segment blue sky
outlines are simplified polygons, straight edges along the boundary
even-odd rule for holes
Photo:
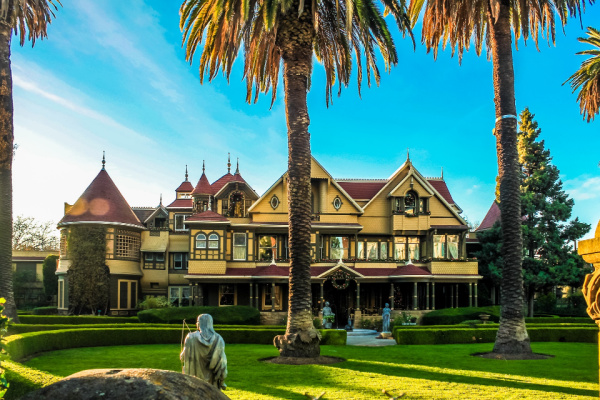
[[[14,214],[56,221],[63,216],[63,202],[74,202],[100,170],[102,151],[106,150],[107,170],[131,206],[157,206],[161,192],[166,205],[171,202],[188,164],[191,182],[197,183],[205,159],[207,176],[212,183],[226,172],[227,155],[230,151],[233,165],[239,156],[241,173],[260,195],[287,169],[287,141],[282,85],[275,104],[270,108],[270,95],[262,95],[257,104],[245,104],[246,91],[242,76],[243,59],[237,60],[229,82],[221,76],[200,86],[197,62],[190,66],[184,58],[179,27],[179,2],[142,0],[64,1],[48,31],[48,39],[21,48],[14,39],[12,50],[15,119]],[[484,55],[465,54],[461,67],[448,51],[439,54],[436,62],[420,43],[414,52],[410,40],[395,36],[400,62],[389,74],[383,72],[380,87],[363,87],[361,100],[354,81],[326,108],[323,68],[315,63],[312,88],[308,96],[312,153],[335,178],[388,178],[405,160],[408,147],[413,164],[424,176],[439,176],[442,168],[451,193],[470,221],[481,221],[493,200],[497,167],[495,144],[492,66]],[[600,154],[592,149],[600,148],[600,118],[590,124],[583,122],[570,87],[561,85],[585,58],[574,53],[586,48],[575,39],[585,34],[577,20],[571,19],[563,35],[558,28],[555,48],[542,41],[539,53],[532,42],[519,43],[519,51],[514,53],[517,109],[530,108],[542,130],[542,136],[560,170],[565,189],[575,200],[574,215],[592,225],[591,237],[600,217]],[[583,26],[600,27],[600,6],[595,5],[583,17]],[[414,32],[420,42],[420,27]]]

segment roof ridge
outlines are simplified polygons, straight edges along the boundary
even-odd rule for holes
[[[352,182],[367,183],[371,182],[375,183],[386,182],[388,181],[388,179],[382,178],[334,178],[338,183],[341,182]]]

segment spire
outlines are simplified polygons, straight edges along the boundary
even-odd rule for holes
[[[231,165],[230,158],[230,153],[228,153],[228,164],[227,162],[228,175],[230,172]]]
[[[203,175],[205,172],[205,160],[203,160],[203,164],[202,171]]]
[[[239,172],[239,157],[237,158],[236,169],[235,174],[239,174],[237,175],[241,174]]]
[[[159,207],[162,206],[162,194],[161,192],[160,197]]]
[[[441,167],[441,177],[442,181],[444,177],[443,168],[444,167]]]
[[[186,164],[185,173],[185,182],[188,182],[188,167]]]
[[[102,170],[105,170],[105,151],[103,151],[102,166]]]
[[[409,149],[407,146],[407,161],[410,161]]]

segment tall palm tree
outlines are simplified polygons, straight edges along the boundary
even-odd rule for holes
[[[556,17],[563,26],[569,16],[576,16],[585,10],[585,0],[410,0],[409,14],[414,25],[424,7],[422,41],[436,57],[439,47],[451,46],[453,56],[457,51],[459,63],[465,50],[469,50],[471,43],[475,44],[475,51],[479,55],[483,47],[492,58],[495,111],[495,130],[498,165],[498,174],[503,242],[502,253],[505,264],[501,286],[502,305],[500,323],[493,352],[507,354],[531,353],[531,349],[523,315],[523,299],[521,215],[519,167],[517,145],[517,116],[515,102],[514,75],[512,53],[512,33],[517,42],[521,36],[526,40],[531,37],[537,47],[539,37],[545,35],[554,44]],[[591,5],[595,0],[588,0]]]
[[[349,82],[353,55],[356,59],[358,85],[360,91],[364,61],[369,86],[373,77],[378,84],[380,76],[376,61],[375,50],[380,50],[387,70],[397,63],[397,56],[390,32],[376,3],[372,0],[355,1],[351,0],[185,0],[180,11],[187,60],[191,62],[197,48],[203,45],[200,61],[200,78],[214,79],[220,68],[229,79],[232,66],[243,43],[244,75],[247,82],[247,102],[256,101],[260,92],[272,91],[272,104],[276,96],[280,64],[283,64],[283,74],[288,135],[288,186],[290,266],[289,285],[289,304],[286,334],[274,339],[281,356],[310,357],[319,355],[319,333],[314,329],[311,308],[310,267],[310,234],[311,228],[310,179],[311,158],[307,94],[310,89],[313,53],[325,68],[326,82],[326,104],[330,102],[334,83],[338,80],[339,90]],[[404,0],[381,0],[385,9],[394,16],[401,31],[406,33],[409,22],[405,13]]]
[[[589,26],[587,32],[588,38],[577,38],[580,42],[589,44],[595,47],[596,49],[582,51],[577,53],[579,55],[591,55],[592,57],[584,61],[581,66],[566,82],[571,81],[571,87],[574,92],[581,87],[580,91],[577,98],[580,104],[580,111],[584,118],[589,122],[600,112],[600,31]]]
[[[12,77],[10,55],[10,49],[12,34],[19,35],[19,45],[23,46],[27,38],[34,45],[37,38],[47,37],[47,27],[54,15],[52,9],[56,9],[55,3],[60,4],[60,0],[0,0],[0,148],[0,211],[0,275],[0,297],[6,298],[6,315],[18,322],[12,283],[12,166],[14,139],[12,85]]]

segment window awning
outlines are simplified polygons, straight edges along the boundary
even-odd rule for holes
[[[162,252],[162,253],[166,252],[168,245],[168,235],[162,235],[160,236],[148,236],[143,242],[142,246],[140,250],[143,252]]]

